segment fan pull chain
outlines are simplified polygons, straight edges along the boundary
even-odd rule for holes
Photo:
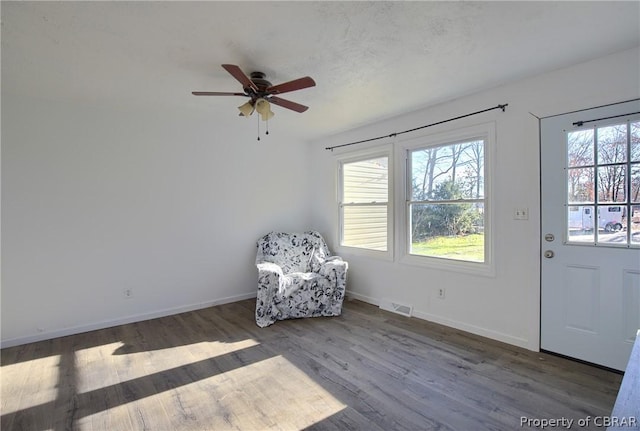
[[[258,127],[257,128],[257,141],[260,141],[260,118],[261,117],[257,116]],[[265,135],[269,135],[269,131],[268,128],[269,122],[267,118],[266,123],[266,128]]]

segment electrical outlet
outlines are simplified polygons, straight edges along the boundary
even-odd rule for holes
[[[129,299],[133,297],[133,289],[131,288],[127,288],[123,289],[123,296],[127,299]]]
[[[438,298],[440,299],[444,299],[445,297],[445,289],[444,287],[440,287],[439,289],[438,287]]]

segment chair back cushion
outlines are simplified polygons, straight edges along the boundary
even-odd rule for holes
[[[295,233],[271,232],[260,239],[257,244],[258,248],[256,259],[256,264],[263,262],[271,262],[276,264],[282,268],[284,274],[296,272],[317,272],[318,262],[323,262],[326,257],[330,255],[328,248],[323,238],[318,232],[313,231],[309,231],[302,234]]]

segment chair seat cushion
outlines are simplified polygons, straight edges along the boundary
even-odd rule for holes
[[[282,280],[282,284],[280,287],[279,295],[289,297],[298,290],[306,287],[307,288],[316,284],[320,279],[324,278],[317,273],[307,272],[295,272],[293,273],[285,274]]]

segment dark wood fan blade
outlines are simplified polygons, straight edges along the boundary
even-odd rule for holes
[[[221,66],[237,80],[242,84],[243,88],[251,88],[257,92],[258,90],[257,86],[250,79],[238,66],[229,64],[224,64]]]
[[[243,93],[233,92],[217,92],[197,91],[193,91],[192,94],[198,96],[244,96],[248,97],[247,95]]]
[[[308,107],[291,101],[274,96],[271,96],[268,101],[279,106],[301,113],[307,111]]]
[[[316,84],[312,78],[307,76],[302,78],[280,84],[267,88],[266,92],[270,94],[280,94],[293,91],[315,86]]]

